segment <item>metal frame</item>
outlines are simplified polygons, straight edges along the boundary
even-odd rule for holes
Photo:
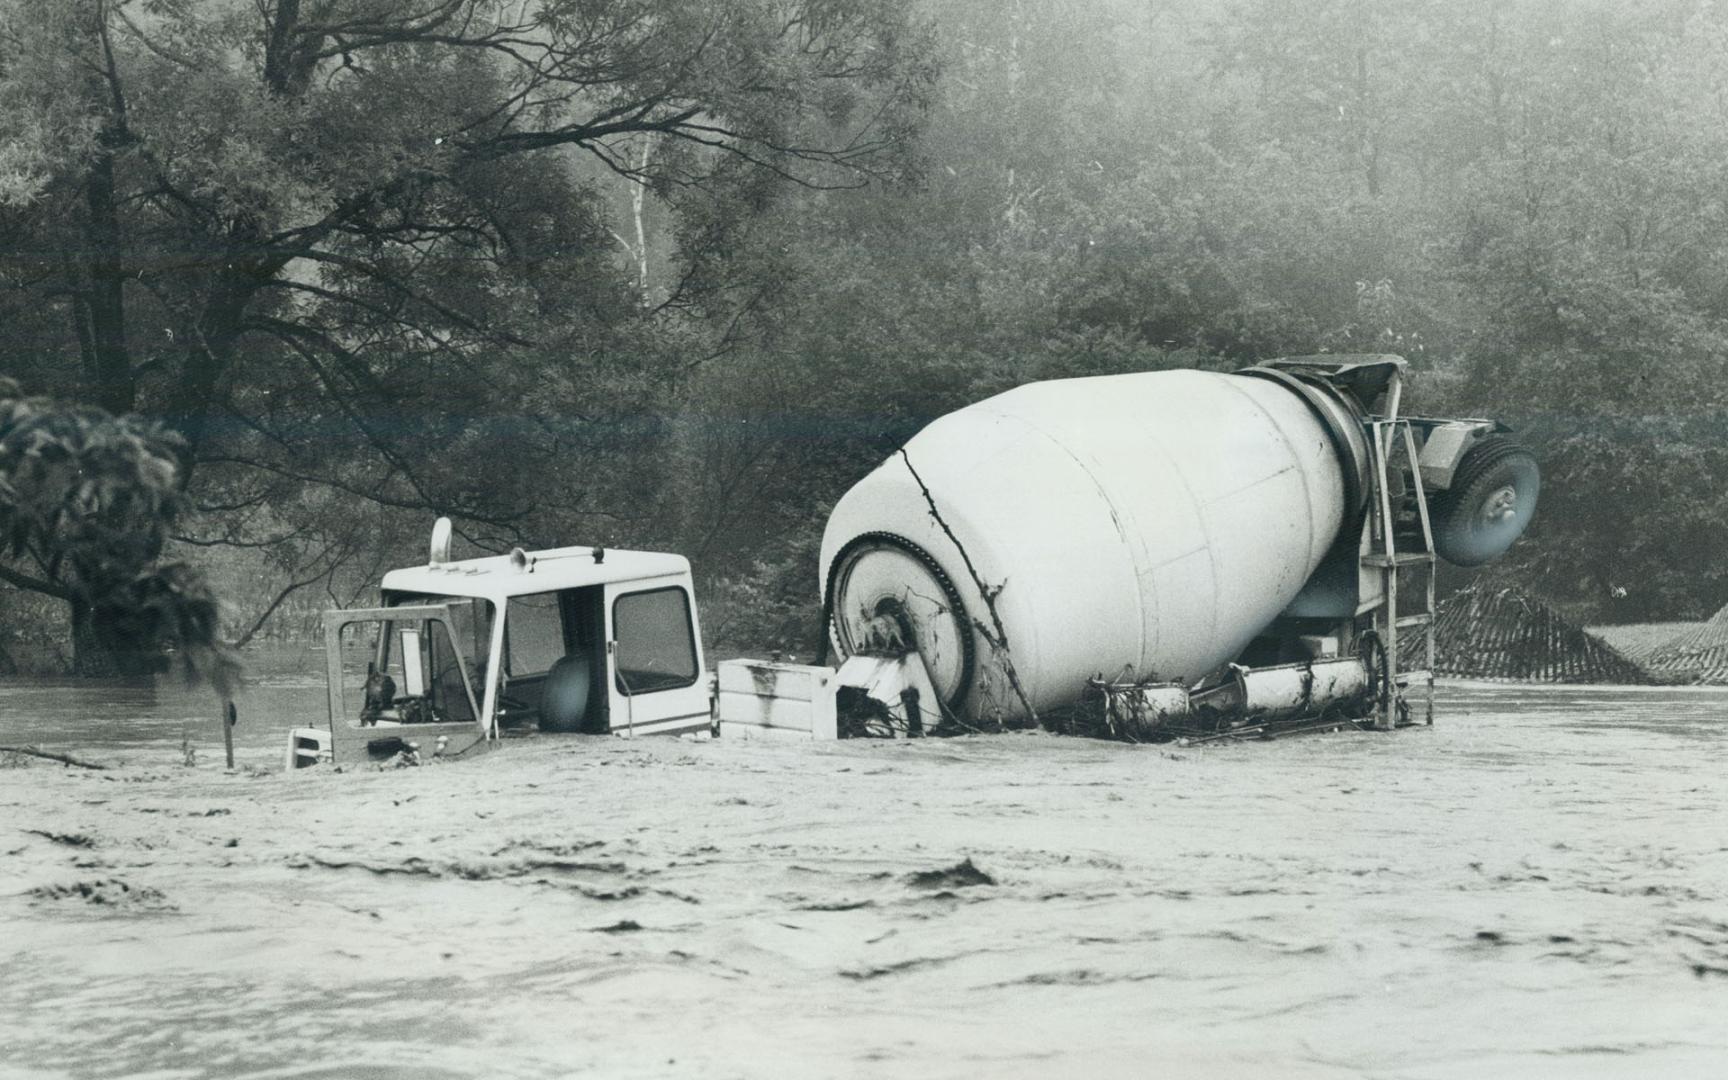
[[[485,742],[491,735],[479,710],[460,643],[452,632],[450,639],[470,707],[477,714],[474,720],[405,725],[398,727],[360,727],[348,714],[342,683],[341,634],[346,626],[368,622],[378,623],[443,620],[447,627],[454,625],[449,606],[442,604],[420,604],[399,606],[325,611],[324,616],[329,731],[336,760],[363,758],[365,745],[379,739],[411,736],[422,740],[442,735],[449,736],[454,743],[472,736],[472,742]],[[452,747],[452,753],[462,752],[471,744],[464,740],[461,745]]]
[[[1357,615],[1370,614],[1373,630],[1385,647],[1389,686],[1385,687],[1373,718],[1375,729],[1385,731],[1400,726],[1399,717],[1406,690],[1418,682],[1424,687],[1424,724],[1433,724],[1435,647],[1435,557],[1432,531],[1412,420],[1398,415],[1402,379],[1395,375],[1389,387],[1387,414],[1369,422],[1372,495],[1360,558],[1360,576],[1376,585],[1373,599]],[[1411,481],[1421,527],[1420,550],[1405,552],[1397,550],[1395,512],[1389,482],[1392,457],[1400,444],[1411,464]],[[1399,609],[1399,570],[1414,567],[1422,574],[1422,610],[1401,616]],[[1419,626],[1424,630],[1424,668],[1402,670],[1399,630]]]

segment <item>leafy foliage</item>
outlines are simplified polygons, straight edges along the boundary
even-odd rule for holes
[[[1403,352],[1421,410],[1508,418],[1543,459],[1543,511],[1506,566],[1580,618],[1695,617],[1728,601],[1728,549],[1713,534],[1728,514],[1728,248],[1716,241],[1728,219],[1728,16],[1699,0],[1093,0],[866,0],[421,0],[207,0],[203,3],[84,0],[49,6],[0,1],[0,303],[13,335],[6,369],[65,396],[161,417],[186,438],[190,541],[266,545],[284,583],[329,582],[412,552],[429,509],[458,515],[468,539],[485,547],[584,540],[683,549],[729,598],[726,637],[796,646],[815,637],[813,546],[831,500],[929,418],[1018,382],[1332,350]]]
[[[783,499],[769,543],[819,528],[824,506],[920,419],[1025,379],[1330,351],[1388,351],[1410,357],[1415,385],[1407,400],[1426,413],[1505,417],[1539,453],[1547,479],[1535,527],[1498,571],[1527,581],[1583,619],[1697,618],[1728,602],[1728,547],[1714,537],[1728,516],[1728,287],[1721,233],[1728,168],[1723,119],[1728,19],[1692,0],[1372,4],[1355,0],[1260,0],[1230,5],[1023,2],[1005,5],[946,0],[933,5],[946,52],[946,80],[926,141],[928,183],[916,196],[884,191],[848,201],[811,193],[767,242],[798,286],[797,300],[764,314],[748,351],[814,413],[869,418],[872,438],[825,438],[836,457],[800,456],[812,497],[797,511]],[[755,489],[801,482],[765,465]],[[763,550],[742,528],[733,535],[743,554]],[[808,598],[810,580],[794,572],[785,586]]]
[[[130,418],[115,420],[94,407],[65,407],[44,399],[23,397],[14,382],[0,381],[0,514],[5,524],[4,553],[14,558],[29,556],[68,588],[93,596],[111,592],[161,555],[164,522],[174,519],[182,500],[176,484],[177,439],[159,425]]]
[[[702,320],[733,287],[706,256],[789,185],[833,190],[912,175],[911,142],[935,78],[927,31],[904,0],[542,0],[308,0],[173,2],[78,0],[51,7],[0,0],[0,279],[31,334],[7,358],[9,370],[118,414],[143,410],[180,435],[179,468],[195,510],[189,540],[252,543],[331,532],[330,492],[347,504],[457,514],[471,537],[487,546],[544,541],[587,525],[650,520],[667,438],[664,417],[694,354],[713,350],[716,336]],[[602,188],[624,181],[654,199],[685,271],[649,303],[644,281],[620,273]],[[345,563],[312,543],[287,573]]]
[[[173,652],[188,673],[227,691],[238,668],[218,637],[218,603],[200,575],[182,563],[160,563],[165,536],[184,505],[178,482],[178,438],[158,425],[132,417],[114,418],[93,407],[66,406],[47,399],[23,397],[13,381],[0,378],[0,556],[0,580],[68,601],[74,613],[74,637],[81,669],[88,673],[144,669],[165,650]]]

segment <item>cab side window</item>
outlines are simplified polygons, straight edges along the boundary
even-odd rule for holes
[[[688,595],[682,588],[669,587],[621,595],[614,601],[613,616],[619,689],[626,694],[638,694],[689,686],[697,680],[697,656]]]
[[[544,675],[566,652],[560,593],[551,592],[513,597],[507,607],[507,670],[513,677]]]

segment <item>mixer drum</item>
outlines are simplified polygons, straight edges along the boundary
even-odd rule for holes
[[[1362,433],[1341,398],[1321,402],[1273,379],[1181,370],[1031,383],[937,419],[842,497],[830,516],[821,547],[821,575],[835,643],[843,657],[868,648],[889,622],[909,629],[945,704],[956,716],[977,720],[1024,720],[1021,692],[1038,711],[1075,703],[1088,677],[1100,673],[1188,683],[1232,659],[1292,601],[1332,546],[1352,508]]]

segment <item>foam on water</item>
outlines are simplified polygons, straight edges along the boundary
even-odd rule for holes
[[[251,777],[154,763],[112,775],[40,766],[0,772],[0,853],[9,872],[0,893],[0,1061],[21,1076],[305,1077],[310,1076],[988,1076],[1383,1077],[1714,1075],[1728,1050],[1728,691],[1547,688],[1444,686],[1434,728],[1186,748],[1099,743],[1034,734],[914,742],[807,745],[568,738],[532,740],[470,762],[390,772]]]

